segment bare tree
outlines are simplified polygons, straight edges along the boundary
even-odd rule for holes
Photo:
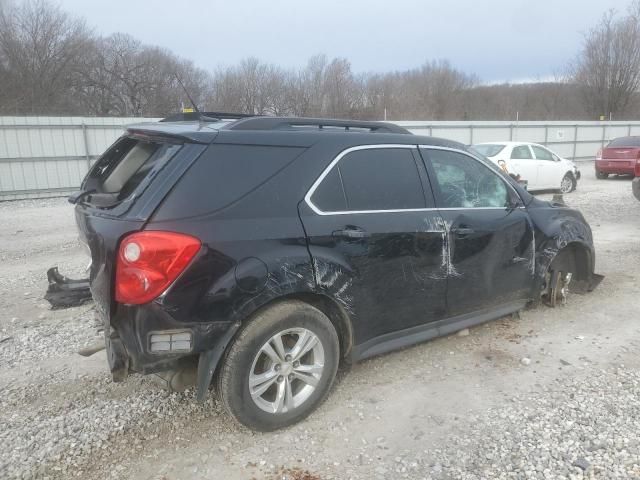
[[[76,114],[138,116],[164,116],[189,105],[190,96],[200,109],[258,114],[381,119],[386,115],[390,119],[450,120],[455,119],[540,119],[582,119],[612,112],[619,118],[631,115],[640,104],[640,0],[634,2],[623,17],[610,13],[585,36],[584,46],[567,79],[516,85],[481,85],[477,77],[459,70],[445,60],[429,61],[416,68],[403,71],[374,73],[353,73],[349,59],[313,55],[302,69],[287,69],[249,57],[234,65],[209,72],[196,67],[192,62],[156,46],[143,44],[131,35],[118,33],[105,37],[93,35],[80,19],[70,16],[48,0],[0,0],[0,113],[21,114]]]
[[[640,84],[640,2],[635,1],[625,16],[617,16],[613,10],[606,13],[598,25],[589,31],[584,40],[583,48],[573,66],[573,80],[582,88],[585,105],[592,115],[623,114],[629,105]]]
[[[0,54],[5,72],[4,84],[6,97],[17,106],[16,110],[32,113],[43,113],[59,111],[70,108],[70,78],[77,60],[90,42],[90,35],[83,21],[70,17],[58,7],[43,0],[28,0],[23,3],[0,11]]]

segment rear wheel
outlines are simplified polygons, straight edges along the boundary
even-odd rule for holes
[[[608,178],[609,175],[610,174],[599,171],[596,170],[596,178],[599,179],[604,179]]]
[[[575,178],[571,173],[567,173],[563,178],[561,182],[560,189],[561,193],[565,194],[574,191],[577,185],[577,182]]]
[[[218,393],[227,411],[239,422],[254,430],[269,431],[288,426],[306,417],[326,398],[335,377],[339,360],[339,340],[333,324],[321,311],[310,305],[299,301],[288,301],[271,306],[254,317],[235,340],[225,356],[217,380]]]

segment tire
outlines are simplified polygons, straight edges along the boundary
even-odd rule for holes
[[[607,179],[609,175],[608,173],[601,172],[596,170],[596,178],[599,179]]]
[[[243,329],[226,352],[216,379],[217,393],[224,407],[236,421],[254,430],[270,431],[286,427],[303,419],[319,406],[328,395],[336,374],[339,362],[339,339],[334,326],[324,313],[312,306],[300,301],[286,301],[269,307],[255,315]],[[315,346],[302,356],[294,358],[298,342]],[[280,338],[281,344],[277,343],[276,337]],[[260,391],[268,385],[265,392]],[[250,379],[253,383],[250,390]]]
[[[570,173],[566,173],[561,182],[560,188],[560,192],[564,194],[572,192],[576,189],[577,183],[576,178]]]

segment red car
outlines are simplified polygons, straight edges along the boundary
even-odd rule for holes
[[[603,179],[607,178],[609,174],[626,175],[637,176],[638,165],[640,167],[640,137],[636,136],[629,136],[614,139],[604,148],[599,151],[596,157],[595,164],[595,171],[597,179]]]

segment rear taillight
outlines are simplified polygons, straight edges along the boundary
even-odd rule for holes
[[[596,160],[601,160],[602,158],[603,149],[601,148],[600,148],[597,153],[596,156]]]
[[[201,242],[196,238],[186,235],[172,232],[154,231],[145,231],[132,234],[123,239],[119,248],[116,267],[115,292],[116,301],[127,304],[142,304],[147,303],[156,298],[166,290],[184,270],[194,257],[201,247]]]
[[[636,177],[640,177],[640,159],[638,159],[635,166],[634,176]]]

